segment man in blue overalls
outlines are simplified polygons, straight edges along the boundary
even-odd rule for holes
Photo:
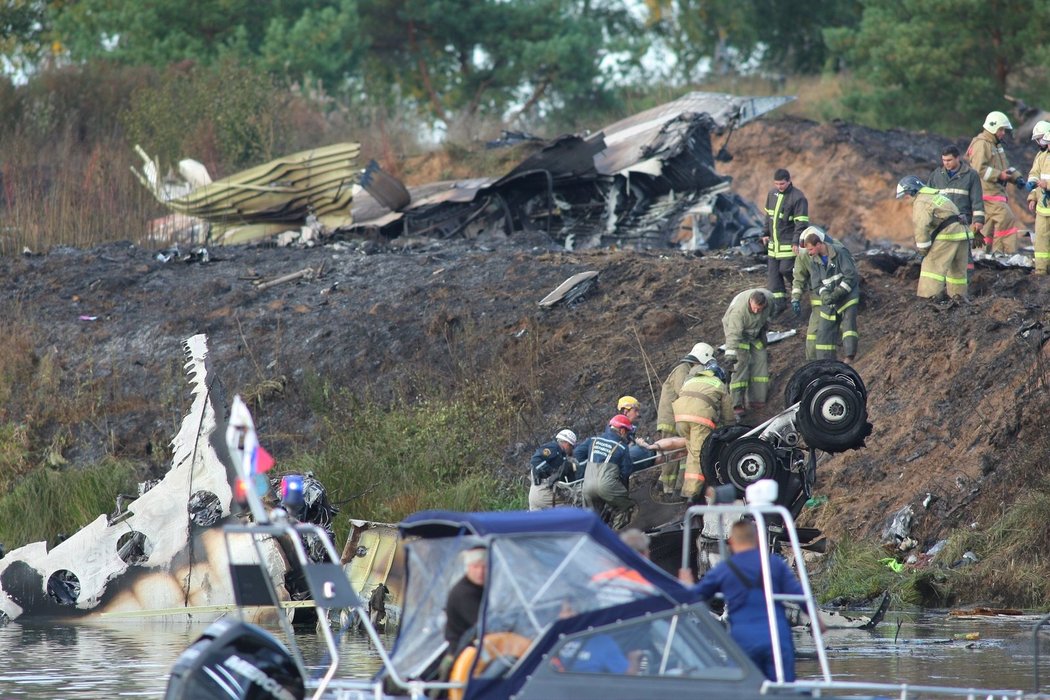
[[[720,591],[725,599],[729,614],[730,634],[769,679],[777,680],[765,596],[763,586],[757,530],[754,521],[738,521],[732,526],[729,542],[732,555],[705,574],[696,589],[701,599],[708,599]],[[795,681],[794,650],[790,628],[782,603],[775,601],[774,606],[785,682]],[[801,584],[780,556],[769,556],[772,593],[802,594]]]

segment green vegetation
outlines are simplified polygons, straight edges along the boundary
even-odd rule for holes
[[[49,468],[39,468],[23,476],[13,490],[0,497],[0,541],[12,549],[27,543],[44,539],[52,541],[60,534],[71,534],[96,519],[100,514],[113,512],[116,495],[120,493],[134,493],[134,466],[125,462],[108,460],[91,468],[58,470]]]
[[[282,472],[297,473],[311,472],[328,488],[330,501],[340,506],[345,516],[393,523],[413,512],[432,508],[464,511],[526,508],[525,493],[520,483],[501,476],[493,446],[509,443],[513,416],[512,404],[501,389],[479,383],[464,383],[451,399],[434,396],[395,400],[391,405],[369,397],[361,399],[318,382],[314,406],[321,411],[323,422],[320,451],[302,453],[277,465]],[[345,517],[337,523],[337,542],[347,537]]]
[[[988,527],[980,530],[959,529],[954,531],[941,551],[920,569],[906,564],[900,572],[895,572],[886,563],[887,557],[896,562],[899,557],[873,542],[841,541],[835,544],[822,568],[814,577],[822,602],[841,597],[854,601],[868,600],[886,590],[890,591],[896,604],[943,606],[980,601],[993,605],[1007,605],[1031,608],[1047,608],[1050,604],[1050,580],[1045,576],[1050,558],[1050,544],[1041,535],[1050,519],[1050,481],[1044,478],[1035,488],[1027,490]],[[976,563],[963,558],[966,552],[976,554]]]

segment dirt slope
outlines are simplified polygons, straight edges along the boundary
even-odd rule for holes
[[[646,399],[645,426],[655,422],[650,391],[694,341],[722,342],[720,317],[732,295],[763,283],[762,271],[743,272],[749,261],[610,251],[569,254],[518,243],[487,250],[464,243],[434,244],[432,251],[364,253],[331,247],[306,250],[227,249],[209,264],[160,263],[148,252],[121,243],[90,251],[58,251],[44,257],[0,260],[0,304],[33,325],[34,353],[56,358],[71,391],[88,381],[105,381],[111,405],[72,428],[76,438],[64,456],[75,464],[95,458],[105,444],[126,456],[147,461],[152,446],[165,444],[183,400],[178,388],[179,340],[195,332],[209,333],[214,366],[229,392],[246,391],[283,376],[284,390],[268,397],[258,415],[261,429],[276,452],[311,440],[306,380],[312,372],[358,390],[411,386],[413,367],[430,366],[456,377],[456,368],[504,371],[522,411],[517,441],[492,447],[515,474],[531,448],[558,427],[569,424],[583,434],[594,433],[610,416],[616,397],[627,392]],[[860,314],[861,350],[857,366],[869,386],[874,433],[867,448],[821,461],[818,492],[831,498],[822,523],[833,535],[876,536],[899,508],[911,502],[917,513],[916,534],[930,544],[950,528],[989,518],[1011,500],[1045,453],[1047,406],[1042,348],[1017,332],[1030,322],[1044,322],[1050,298],[1047,282],[1019,272],[978,271],[979,297],[973,306],[936,307],[913,298],[917,266],[863,262],[865,300]],[[588,268],[601,271],[599,289],[574,308],[538,309],[536,302],[565,277]],[[789,375],[802,360],[802,339],[797,337],[772,348],[774,410]],[[323,264],[322,278],[256,291],[247,277],[267,278]],[[937,498],[928,510],[920,505],[929,492]],[[659,377],[647,374],[645,357],[658,369]]]
[[[209,334],[214,368],[229,394],[242,391],[258,397],[257,421],[268,445],[278,454],[313,441],[312,376],[361,392],[407,393],[423,381],[453,385],[467,375],[491,372],[503,377],[520,416],[512,443],[492,446],[507,473],[518,475],[531,449],[562,425],[590,435],[607,421],[617,397],[627,393],[646,399],[643,430],[653,430],[658,386],[679,357],[697,340],[722,343],[720,317],[733,294],[765,283],[763,270],[744,271],[760,261],[619,250],[560,252],[545,240],[520,237],[513,240],[396,241],[397,249],[356,241],[310,249],[217,248],[210,263],[159,262],[151,251],[120,243],[85,251],[62,249],[37,257],[0,259],[0,324],[8,331],[8,348],[57,373],[56,402],[99,391],[104,400],[49,428],[73,466],[90,463],[109,451],[163,469],[165,448],[186,406],[179,341],[197,332]],[[1049,321],[1050,283],[1021,271],[978,270],[974,305],[939,307],[914,299],[917,265],[863,257],[864,296],[860,314],[861,348],[857,366],[868,385],[874,432],[866,449],[823,459],[818,468],[818,492],[831,500],[816,516],[831,535],[878,536],[898,509],[911,503],[916,515],[914,534],[927,546],[953,528],[991,522],[1043,468],[1049,411],[1041,326],[1024,335],[1019,330]],[[752,123],[731,137],[735,160],[725,166],[742,195],[762,198],[774,168],[786,165],[809,197],[814,220],[861,238],[909,241],[908,209],[891,195],[899,174],[928,171],[939,156],[940,138],[786,119]],[[588,269],[600,270],[599,288],[574,308],[539,309],[535,303],[567,276]],[[772,349],[773,397],[781,397],[790,372],[803,361],[801,335]],[[319,277],[258,290],[253,280],[270,280],[308,267],[320,272]],[[0,422],[21,420],[33,399],[16,395],[0,408]]]

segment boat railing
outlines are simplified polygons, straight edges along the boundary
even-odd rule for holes
[[[321,677],[313,680],[307,670],[301,650],[296,643],[291,623],[286,614],[277,616],[290,651],[302,676],[313,690],[313,699],[319,699],[328,689],[341,691],[340,697],[354,698],[383,697],[381,682],[362,679],[334,679],[339,663],[339,648],[328,617],[328,610],[350,609],[355,612],[379,657],[390,682],[403,690],[412,698],[425,698],[428,690],[444,690],[464,688],[462,683],[411,680],[402,677],[392,662],[362,600],[353,591],[344,571],[338,563],[340,559],[327,533],[317,525],[292,521],[281,511],[270,511],[268,522],[230,525],[224,526],[227,554],[236,593],[243,586],[237,580],[244,575],[244,567],[263,572],[252,579],[256,586],[261,578],[271,604],[280,607],[280,599],[273,581],[266,569],[262,543],[266,537],[279,538],[293,547],[297,561],[304,571],[318,615],[318,625],[323,637],[329,661]],[[255,564],[235,565],[230,544],[230,535],[249,535],[256,559]],[[312,562],[300,537],[311,533],[322,542],[330,561],[323,563]]]
[[[829,684],[832,680],[820,626],[817,622],[819,615],[806,570],[794,521],[788,510],[782,506],[770,504],[733,504],[698,505],[688,508],[684,517],[682,569],[689,567],[689,554],[692,543],[692,521],[694,515],[715,517],[719,543],[724,546],[725,537],[723,516],[734,517],[750,516],[754,518],[758,535],[762,580],[777,683],[785,683],[784,661],[780,645],[780,634],[775,607],[777,602],[792,602],[800,605],[807,613],[812,622],[810,626],[823,681]],[[770,546],[768,533],[770,516],[782,519],[784,532],[793,553],[803,594],[775,593],[772,589],[772,580],[770,572]]]
[[[765,596],[774,663],[777,679],[763,682],[762,694],[777,690],[808,691],[812,697],[821,697],[826,693],[874,693],[903,700],[916,697],[934,695],[988,700],[1025,697],[1024,692],[1016,689],[985,689],[844,681],[836,681],[832,678],[825,648],[818,609],[813,595],[794,520],[784,506],[768,504],[735,504],[691,506],[685,513],[684,522],[682,569],[689,566],[689,552],[692,545],[693,515],[713,516],[717,519],[716,532],[725,558],[725,516],[738,519],[743,516],[754,517],[758,537],[763,587]],[[775,602],[799,602],[811,619],[810,629],[819,663],[822,680],[785,681],[784,665],[779,642],[780,638],[775,609]],[[803,595],[773,593],[770,571],[769,521],[770,517],[779,517],[783,524],[783,533],[778,539],[785,536],[793,554]],[[1036,692],[1038,692],[1038,676],[1036,676]],[[1043,622],[1050,620],[1049,614]]]
[[[1040,693],[1040,633],[1042,628],[1050,622],[1050,612],[1042,617],[1033,629],[1033,692]]]

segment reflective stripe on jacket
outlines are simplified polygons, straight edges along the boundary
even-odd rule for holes
[[[930,174],[927,185],[949,198],[957,207],[960,213],[966,217],[969,223],[979,223],[983,224],[985,219],[983,207],[983,189],[980,179],[975,170],[963,161],[958,170],[950,176],[947,170],[942,167],[935,170]]]
[[[795,254],[793,247],[798,239],[800,232],[809,225],[808,202],[804,194],[791,184],[783,193],[774,188],[767,196],[765,211],[767,216],[764,225],[764,234],[770,239],[767,245],[767,254],[774,259],[792,258]]]
[[[924,187],[916,194],[913,205],[913,222],[916,245],[921,250],[928,250],[933,244],[932,233],[948,218],[959,215],[959,211],[952,201],[932,188]],[[948,225],[937,234],[937,240],[952,241],[968,240],[973,236],[962,223],[955,222]]]
[[[734,417],[730,395],[724,383],[712,371],[698,367],[691,376],[683,385],[679,397],[672,403],[676,422],[700,423],[714,429],[719,425],[732,421]]]
[[[1004,149],[993,134],[983,130],[971,142],[966,154],[971,166],[977,173],[981,180],[984,196],[1005,196],[1007,195],[1005,183],[998,179],[1000,174],[1009,168],[1009,164]]]
[[[663,383],[659,401],[657,417],[657,429],[666,432],[674,432],[674,426],[675,420],[672,405],[696,364],[685,361],[682,361],[674,368]]]
[[[1035,156],[1028,178],[1028,182],[1046,181],[1050,180],[1050,151],[1042,151]],[[1027,199],[1036,203],[1035,212],[1043,216],[1050,216],[1050,193],[1042,188],[1037,187],[1029,193]]]

